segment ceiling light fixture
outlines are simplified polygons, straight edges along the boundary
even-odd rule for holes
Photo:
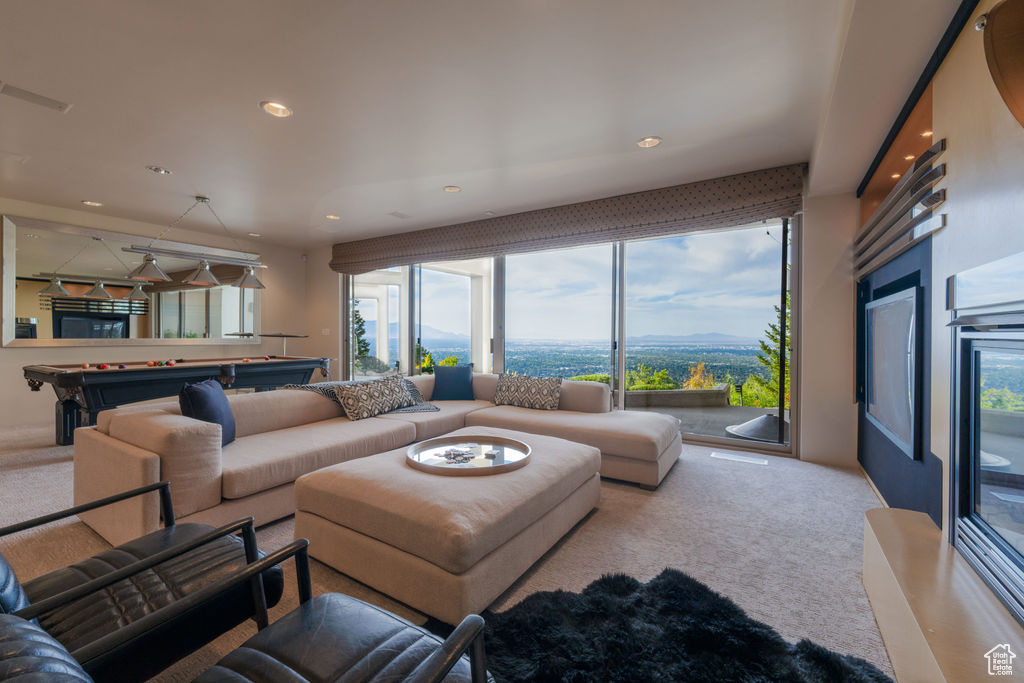
[[[265,268],[258,255],[250,255],[242,251],[241,246],[213,208],[208,197],[196,194],[192,205],[145,246],[135,245],[121,248],[124,252],[144,254],[143,263],[128,275],[132,280],[166,281],[171,279],[156,265],[156,255],[166,256],[171,258],[194,259],[199,260],[198,267],[185,278],[184,283],[202,286],[216,286],[221,284],[210,269],[210,263],[241,266],[246,269],[234,284],[240,287],[255,289],[265,288],[255,275],[255,268]],[[223,255],[217,252],[193,251],[155,247],[154,243],[160,240],[200,204],[205,204],[220,226],[237,247],[240,256]],[[251,236],[259,236],[259,233],[250,233]]]
[[[901,176],[901,174],[897,173],[893,173],[892,175],[891,173],[891,178],[896,179],[900,178]]]
[[[444,192],[451,193],[457,193],[462,191],[461,187],[453,185],[447,185],[443,187]]]
[[[126,300],[144,300],[148,301],[150,297],[146,294],[142,288],[143,286],[142,282],[136,282],[132,290],[123,298]]]
[[[129,273],[128,278],[133,280],[150,282],[169,281],[172,279],[157,265],[155,256],[150,253],[144,254],[143,263]]]
[[[332,214],[329,214],[325,215],[326,220],[337,221],[341,220],[341,217],[337,215]]]
[[[933,135],[933,131],[929,130],[925,130],[927,131],[923,131],[920,135],[923,137],[930,137]]]
[[[662,143],[662,138],[655,136],[648,136],[641,139],[636,142],[637,146],[644,148],[652,148],[657,146]]]
[[[262,101],[259,105],[261,109],[272,116],[279,118],[286,118],[292,116],[293,112],[287,105],[274,101]]]
[[[103,206],[103,203],[90,200],[83,200],[80,202],[84,205],[91,207],[99,207]]]
[[[149,165],[144,168],[156,174],[161,175],[168,175],[172,174],[172,171],[166,168],[159,166],[153,165]]]
[[[114,298],[112,294],[106,290],[103,281],[97,281],[92,288],[87,291],[83,294],[83,298],[98,299],[109,300]]]
[[[262,237],[262,233],[249,232],[248,235],[249,236],[254,238],[258,238]]]
[[[905,161],[906,160],[909,161],[915,159],[915,156],[912,154],[908,154],[903,157]]]
[[[207,286],[211,287],[220,285],[219,280],[215,277],[210,269],[210,263],[206,260],[201,260],[197,268],[183,280],[187,284],[202,286]]]
[[[72,295],[62,285],[61,280],[57,277],[53,277],[48,285],[37,293],[41,296],[60,297],[69,297]]]

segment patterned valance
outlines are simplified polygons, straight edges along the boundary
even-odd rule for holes
[[[659,237],[693,231],[742,225],[758,221],[792,216],[801,210],[805,165],[796,164],[670,187],[429,229],[334,244],[330,267],[337,272],[355,275],[377,269],[423,262],[475,258],[595,244],[630,239]]]

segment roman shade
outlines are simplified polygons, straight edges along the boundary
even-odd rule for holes
[[[652,238],[693,231],[742,225],[758,221],[792,216],[801,210],[805,164],[795,164],[670,187],[429,229],[334,244],[330,266],[337,272],[354,275],[377,269],[429,261],[466,259],[601,243],[629,239]]]

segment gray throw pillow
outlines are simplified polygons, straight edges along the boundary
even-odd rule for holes
[[[392,376],[376,380],[339,385],[335,387],[335,393],[349,419],[358,420],[390,412],[413,404],[413,399],[406,388],[403,377]]]
[[[498,379],[494,400],[495,405],[509,405],[542,410],[554,410],[558,408],[562,377],[548,378],[543,378],[519,375],[501,374]]]

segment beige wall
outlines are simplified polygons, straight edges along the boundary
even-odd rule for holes
[[[934,78],[933,125],[936,139],[946,138],[949,148],[941,161],[947,165],[947,177],[941,186],[947,188],[947,201],[941,210],[948,214],[948,227],[933,238],[932,382],[931,405],[931,441],[933,452],[944,461],[944,506],[948,506],[950,430],[950,355],[951,335],[946,325],[951,318],[945,309],[945,284],[947,277],[957,272],[1024,250],[1024,129],[1012,116],[997,92],[987,69],[981,33],[972,28],[976,16],[991,9],[997,0],[983,0]]]
[[[0,426],[53,424],[55,396],[50,386],[44,386],[40,392],[31,392],[24,380],[21,368],[28,364],[99,362],[129,360],[145,360],[172,357],[198,358],[224,356],[249,356],[280,353],[281,340],[269,339],[258,345],[233,344],[227,345],[201,344],[185,346],[152,346],[33,348],[0,348],[0,384],[5,388],[0,394]],[[260,253],[268,267],[260,276],[267,288],[261,292],[262,330],[309,333],[304,303],[306,296],[306,265],[299,250],[274,246],[240,239],[239,243],[244,250]],[[64,209],[15,200],[0,198],[0,214],[29,217],[144,236],[156,236],[164,226],[109,217],[91,212]],[[166,236],[171,240],[225,248],[237,248],[227,236],[201,233],[176,228]],[[289,347],[289,352],[294,353],[300,349]]]
[[[305,328],[310,336],[307,340],[298,340],[294,347],[304,355],[331,358],[331,378],[339,379],[339,359],[341,339],[339,335],[340,319],[340,275],[329,268],[332,250],[330,245],[310,250],[306,255],[306,281]],[[325,329],[329,334],[322,334]]]
[[[797,400],[799,405],[797,445],[801,459],[824,464],[849,468],[856,467],[857,410],[854,399],[855,311],[855,287],[851,263],[851,246],[859,215],[859,201],[852,193],[806,198],[800,246],[801,273],[797,349],[799,367]]]

